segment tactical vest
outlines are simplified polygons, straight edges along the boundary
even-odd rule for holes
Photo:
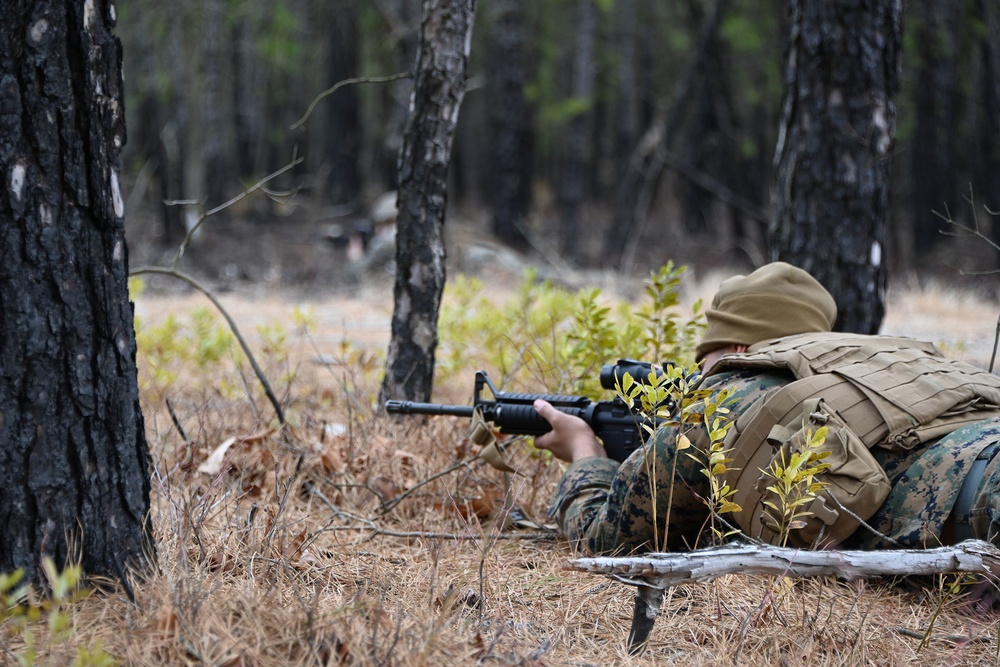
[[[775,479],[764,473],[775,459],[786,462],[803,448],[807,432],[825,426],[830,430],[820,450],[830,452],[823,461],[830,466],[815,478],[827,484],[797,519],[798,528],[787,532],[789,546],[838,545],[878,509],[892,488],[885,473],[869,450],[874,446],[898,450],[933,441],[962,426],[1000,414],[1000,377],[964,362],[948,359],[932,344],[904,338],[834,333],[810,333],[762,342],[750,347],[745,354],[724,356],[711,370],[711,374],[732,370],[788,371],[795,379],[788,384],[774,389],[738,417],[725,440],[731,459],[725,481],[737,494],[731,499],[743,508],[735,517],[741,529],[754,538],[773,543],[781,541],[781,504],[775,494]]]

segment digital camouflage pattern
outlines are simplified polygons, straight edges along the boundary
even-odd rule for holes
[[[849,548],[875,549],[880,548],[911,548],[934,547],[951,541],[944,534],[945,524],[955,504],[960,488],[972,464],[983,449],[1000,440],[1000,418],[992,418],[960,428],[937,441],[910,452],[897,452],[875,449],[874,453],[893,481],[893,488],[885,502],[867,523],[871,528],[861,527],[849,540]],[[991,460],[985,470],[973,503],[973,530],[977,538],[990,540],[996,537],[1000,523],[1000,456]]]
[[[703,461],[710,441],[703,427],[684,431],[694,447],[676,454],[677,427],[662,427],[644,447],[636,451],[620,467],[613,459],[585,458],[569,466],[560,482],[549,511],[574,547],[594,554],[623,554],[666,550],[676,551],[696,548],[710,517],[705,499],[709,489]],[[875,456],[893,483],[892,492],[879,510],[849,538],[846,548],[886,548],[938,546],[968,469],[985,447],[1000,440],[1000,418],[994,418],[960,428],[936,442],[920,445],[908,451],[872,448]],[[742,370],[709,376],[702,387],[713,390],[730,389],[733,397],[726,404],[733,420],[769,391],[790,381],[788,375]],[[973,505],[973,527],[977,538],[990,539],[1000,533],[1000,455],[988,463]]]

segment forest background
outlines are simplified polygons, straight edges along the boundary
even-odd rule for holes
[[[295,336],[281,329],[274,300],[224,298],[240,326],[258,324],[252,343],[289,419],[279,429],[228,329],[184,296],[179,319],[168,299],[136,297],[139,380],[152,467],[150,484],[158,570],[124,595],[94,595],[61,616],[5,619],[0,656],[12,662],[42,650],[51,665],[95,647],[87,664],[106,664],[104,650],[127,664],[623,664],[631,598],[620,585],[564,572],[570,548],[550,535],[508,531],[503,479],[471,458],[464,420],[387,420],[372,414],[380,347],[330,329],[386,319],[386,289],[372,294],[324,239],[370,218],[378,195],[392,189],[408,80],[395,76],[413,66],[418,2],[266,3],[183,0],[169,5],[119,7],[128,86],[127,216],[132,267],[171,258],[191,221],[274,172],[265,194],[217,210],[185,255],[185,271],[212,278],[211,287],[299,287],[312,296],[342,284],[353,301],[292,314]],[[555,267],[608,269],[635,278],[668,261],[727,269],[762,262],[780,95],[784,10],[777,2],[659,3],[612,2],[536,3],[496,0],[480,7],[452,174],[450,240],[500,241]],[[996,662],[996,618],[963,604],[963,582],[942,577],[905,588],[886,582],[782,581],[735,577],[673,590],[648,651],[635,664],[721,664],[944,664]],[[981,203],[996,205],[997,6],[984,2],[910,4],[907,16],[889,259],[897,275],[926,277],[994,267],[997,258],[981,237],[964,246],[937,233],[947,225],[934,211],[981,217],[987,240],[995,233]],[[444,340],[468,344],[467,315],[479,310],[504,344],[558,342],[552,312],[577,313],[573,299],[547,283],[526,283],[503,312],[482,306],[469,283],[457,281]],[[525,515],[540,519],[561,470],[518,439],[509,450],[519,470],[513,490]],[[497,378],[507,375],[506,357],[487,345],[471,344],[440,361],[451,373],[437,397],[452,403],[468,401],[470,370],[489,360]],[[982,332],[990,310],[963,292],[935,292],[918,310],[935,332],[956,330],[937,307]],[[622,201],[619,178],[636,157],[650,158],[638,200]],[[486,262],[490,297],[497,296],[498,252]],[[534,311],[549,329],[513,336]],[[357,76],[381,81],[342,87],[319,100],[320,93]],[[55,595],[55,612],[69,608]]]
[[[725,2],[714,25],[705,20],[713,3],[562,0],[541,3],[495,0],[481,4],[473,33],[468,90],[461,108],[450,175],[448,233],[467,230],[476,241],[496,241],[561,266],[613,269],[625,275],[643,275],[669,260],[702,268],[753,267],[767,259],[766,225],[772,211],[773,161],[782,91],[782,46],[786,39],[785,3],[775,0]],[[337,1],[181,0],[167,4],[121,3],[118,33],[125,45],[128,137],[123,164],[130,189],[127,218],[134,266],[175,247],[197,215],[298,158],[300,162],[267,185],[274,196],[218,214],[210,225],[227,243],[191,255],[192,271],[228,284],[243,279],[291,284],[344,284],[343,257],[325,253],[322,237],[365,223],[379,194],[392,190],[411,80],[393,76],[413,69],[421,6],[415,0]],[[1000,240],[1000,228],[982,208],[1000,209],[1000,7],[987,0],[907,2],[886,255],[891,280],[943,275],[971,289],[988,290],[982,280],[966,281],[959,272],[994,269],[1000,258],[987,244],[950,238],[942,214],[970,224],[975,213],[987,237]],[[638,159],[646,164],[640,189],[626,193],[623,176]],[[336,83],[358,78],[382,82],[343,86],[317,100]],[[281,259],[272,249],[276,241],[288,250]]]

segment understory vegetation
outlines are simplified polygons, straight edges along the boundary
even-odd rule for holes
[[[131,583],[131,594],[90,581],[97,593],[81,596],[75,570],[49,573],[61,595],[46,603],[11,577],[0,579],[0,664],[279,666],[283,665],[847,665],[998,664],[997,617],[973,610],[964,599],[967,588],[955,576],[899,581],[790,580],[736,575],[668,591],[645,653],[629,657],[626,647],[635,588],[566,568],[576,554],[552,533],[545,511],[563,466],[521,438],[503,439],[513,474],[500,473],[479,459],[463,418],[386,417],[376,409],[384,345],[336,331],[337,315],[309,306],[256,313],[266,321],[242,332],[284,413],[282,424],[225,320],[192,295],[183,309],[141,308],[137,320],[140,383],[150,448],[158,571]],[[685,298],[685,272],[670,265],[651,275],[632,302],[596,289],[572,291],[529,275],[511,288],[486,287],[475,277],[454,278],[447,288],[441,317],[436,402],[469,405],[474,370],[486,370],[503,389],[612,398],[597,380],[602,365],[626,357],[688,366],[702,319],[700,302]],[[726,454],[714,447],[705,469],[712,475]],[[717,412],[709,427],[724,433],[724,411]],[[727,489],[718,489],[717,510],[724,513]],[[135,299],[158,303],[135,286]]]

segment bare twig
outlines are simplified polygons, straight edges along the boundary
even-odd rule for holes
[[[332,94],[344,86],[365,83],[386,83],[402,79],[413,78],[413,72],[403,72],[383,77],[361,77],[345,79],[338,82],[330,88],[318,94],[313,100],[302,117],[290,126],[290,129],[297,129],[307,120],[318,103],[324,98]]]
[[[188,231],[181,243],[170,265],[171,269],[176,268],[192,238],[205,220],[209,217],[218,213],[247,197],[263,187],[268,182],[288,171],[303,161],[302,157],[295,157],[290,163],[263,178],[249,188],[222,204],[200,214],[197,221]],[[165,202],[168,205],[201,205],[198,200],[170,200]]]
[[[283,425],[285,424],[285,417],[280,403],[274,393],[267,378],[261,369],[247,343],[237,327],[236,323],[212,292],[191,276],[174,268],[158,267],[140,267],[130,272],[131,276],[149,274],[166,275],[179,279],[188,284],[208,298],[226,320],[233,334],[247,358],[274,409],[279,422]]]
[[[941,230],[942,235],[960,238],[976,238],[984,242],[1000,253],[1000,245],[981,231],[978,214],[970,185],[970,194],[963,197],[969,204],[973,213],[973,223],[971,227],[963,224],[953,219],[947,206],[944,206],[945,212],[931,211],[948,224],[957,228],[960,233]],[[988,275],[1000,272],[1000,270],[968,271],[959,271],[964,275]],[[995,215],[989,208],[983,207],[991,215]]]
[[[168,397],[165,401],[168,412],[174,425],[178,431],[183,441],[187,442],[188,438],[177,416],[169,398]]]

